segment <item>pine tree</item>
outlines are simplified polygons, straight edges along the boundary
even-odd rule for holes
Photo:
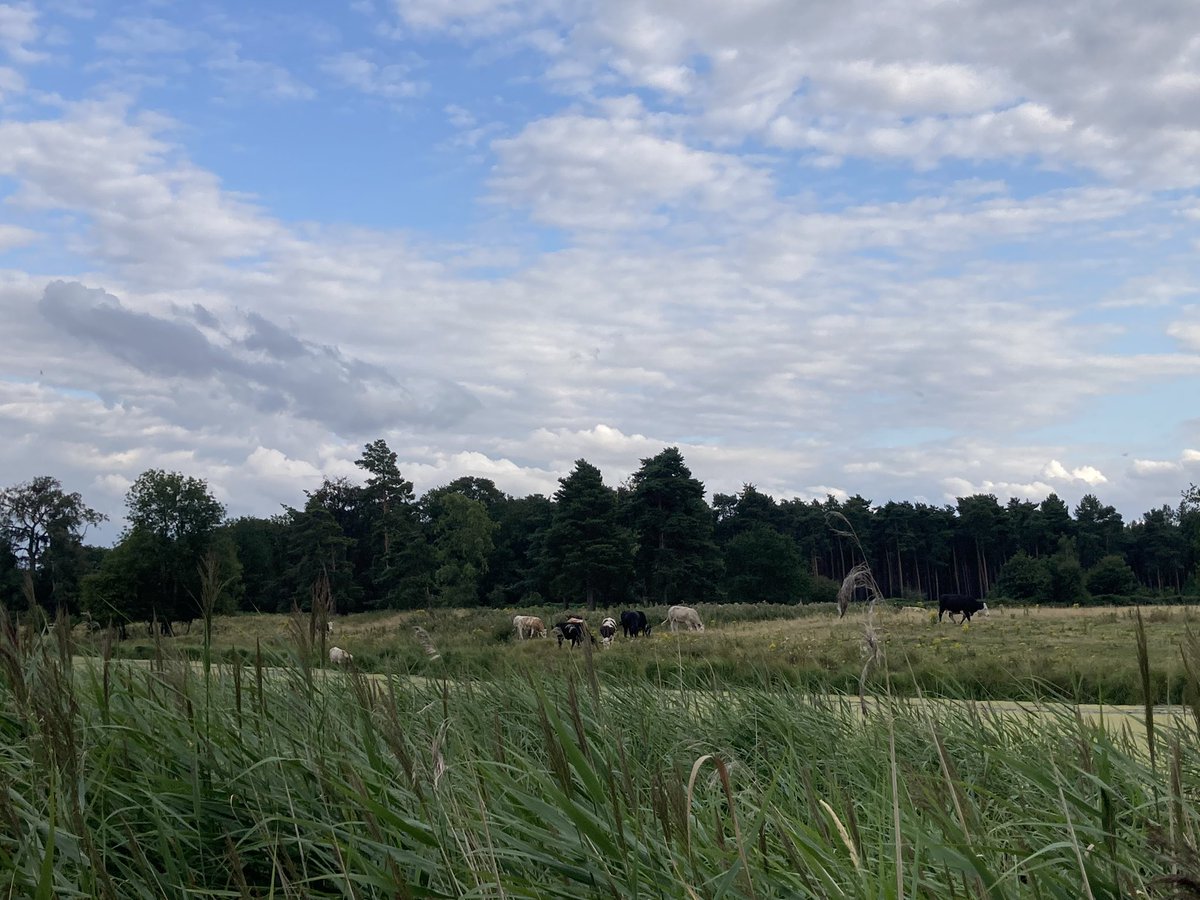
[[[630,533],[619,524],[616,492],[603,484],[600,469],[579,458],[571,474],[559,480],[560,486],[554,495],[555,505],[552,522],[545,535],[543,560],[552,587],[564,597],[564,606],[569,606],[572,598],[582,596],[590,610],[601,597],[611,602],[624,592],[632,567],[633,542]]]
[[[678,448],[670,447],[654,457],[642,460],[641,468],[632,476],[629,500],[629,520],[637,537],[636,576],[647,598],[664,603],[692,602],[714,598],[722,567],[719,551],[714,540],[713,516],[704,496],[704,485],[690,473]]]

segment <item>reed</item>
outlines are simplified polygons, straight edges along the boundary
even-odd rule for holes
[[[984,705],[878,695],[872,717],[858,715],[858,698],[784,684],[724,686],[718,678],[681,691],[605,670],[579,653],[565,677],[550,671],[505,672],[490,680],[331,671],[311,665],[312,634],[296,628],[296,647],[285,653],[260,649],[254,661],[214,662],[207,680],[167,644],[155,664],[69,657],[52,636],[23,635],[0,613],[0,895],[36,897],[689,897],[909,897],[1174,896],[1196,882],[1200,745],[1192,718],[1156,716],[1153,726],[1170,759],[1151,763],[1143,736],[1075,714],[1068,705],[1002,714]]]

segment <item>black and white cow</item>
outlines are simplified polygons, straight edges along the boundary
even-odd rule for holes
[[[628,610],[621,613],[620,621],[625,637],[633,637],[640,635],[650,636],[651,627],[644,612],[637,610]]]
[[[556,623],[553,629],[558,640],[558,646],[561,647],[564,640],[568,640],[573,648],[587,639],[591,639],[592,645],[596,644],[595,638],[591,633],[584,619],[577,617],[572,617],[566,620]]]
[[[944,594],[939,599],[939,605],[938,622],[942,620],[943,614],[949,614],[951,622],[955,622],[953,616],[958,613],[963,618],[959,621],[969,621],[974,613],[982,611],[985,616],[991,615],[985,602],[959,594]]]
[[[616,631],[616,620],[611,617],[606,617],[602,622],[599,629],[603,644],[607,646],[611,644]]]

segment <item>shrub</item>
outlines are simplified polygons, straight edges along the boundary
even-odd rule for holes
[[[1019,551],[1002,566],[999,572],[995,588],[996,595],[1015,600],[1037,603],[1046,602],[1051,599],[1051,575],[1045,562],[1028,556],[1024,551]]]
[[[1120,555],[1112,554],[1101,558],[1087,574],[1087,590],[1094,595],[1109,594],[1120,595],[1130,595],[1136,590],[1137,580],[1134,572]]]
[[[807,593],[804,602],[809,603],[824,603],[833,604],[837,602],[837,595],[840,587],[840,583],[830,578],[818,575],[811,578],[808,587]]]

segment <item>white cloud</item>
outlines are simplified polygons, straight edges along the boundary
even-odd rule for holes
[[[403,26],[402,33],[447,32],[458,37],[471,38],[499,35],[520,27],[529,27],[554,10],[557,4],[550,0],[391,0],[394,10]]]
[[[414,98],[425,92],[428,87],[426,83],[412,76],[411,67],[403,64],[378,64],[361,53],[345,52],[327,59],[322,64],[322,68],[345,85],[366,94],[394,102]]]
[[[86,216],[85,249],[107,263],[180,288],[225,260],[253,257],[281,232],[244,198],[223,190],[216,176],[175,157],[174,149],[157,135],[162,122],[130,123],[121,104],[84,102],[70,106],[64,118],[38,121],[0,121],[0,174],[17,178],[21,187],[9,200],[20,207],[38,210],[69,210]]]
[[[12,248],[24,246],[38,239],[38,234],[30,229],[0,223],[0,253]]]
[[[22,64],[36,62],[45,58],[44,54],[30,49],[27,45],[37,42],[40,35],[38,24],[38,12],[31,3],[5,3],[0,5],[0,50],[13,62]]]
[[[1047,478],[1065,481],[1080,481],[1090,486],[1094,486],[1108,482],[1108,478],[1098,469],[1089,465],[1081,466],[1068,470],[1057,460],[1053,459],[1043,468],[1043,475]]]
[[[492,142],[499,161],[490,184],[500,199],[528,206],[538,221],[568,228],[599,229],[630,229],[660,224],[673,207],[684,204],[713,213],[741,217],[766,201],[770,194],[770,176],[734,156],[695,149],[680,141],[655,132],[647,122],[636,117],[603,118],[569,114],[533,121],[517,136]]]
[[[204,65],[219,76],[227,90],[252,93],[285,100],[310,100],[316,97],[315,90],[297,78],[281,65],[264,61],[244,58],[237,44],[229,44]]]
[[[1164,460],[1134,459],[1132,466],[1133,472],[1137,475],[1152,475],[1165,472],[1173,472],[1180,469],[1180,465],[1177,461]]]
[[[25,90],[25,82],[22,76],[14,69],[8,67],[0,66],[0,102],[21,93]]]
[[[128,17],[115,20],[96,40],[97,47],[103,51],[128,57],[179,55],[195,46],[197,38],[186,30],[162,18],[152,17]]]

